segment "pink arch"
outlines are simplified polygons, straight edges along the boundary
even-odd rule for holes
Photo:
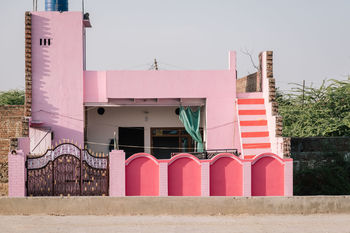
[[[238,158],[234,155],[227,153],[223,153],[218,155],[211,159],[210,174],[210,196],[243,196],[243,164],[242,160]]]
[[[201,196],[201,165],[199,159],[189,154],[181,154],[176,156],[169,160],[168,169],[168,196]]]
[[[272,153],[266,153],[256,156],[252,162],[252,196],[284,196],[284,160],[278,156]]]
[[[126,161],[126,196],[159,196],[159,165],[157,160],[152,155],[145,153],[139,153],[129,157]]]

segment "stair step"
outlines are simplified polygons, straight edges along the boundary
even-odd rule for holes
[[[261,92],[249,92],[245,93],[237,93],[237,95],[236,95],[238,99],[242,99],[257,98],[263,98],[263,93]]]
[[[238,113],[240,116],[243,115],[266,115],[266,111],[265,109],[263,110],[239,110]]]
[[[240,104],[239,106],[238,104],[238,109],[239,111],[244,110],[265,110],[265,105],[263,104]]]
[[[239,105],[242,104],[264,104],[264,99],[260,98],[262,99],[258,98],[260,99],[238,99],[238,103]]]
[[[243,155],[258,155],[262,153],[269,153],[271,152],[271,148],[259,148],[257,149],[244,149],[243,151]]]
[[[242,132],[241,135],[242,138],[259,137],[267,137],[269,136],[269,132],[267,131],[263,131],[261,132]]]
[[[245,149],[258,149],[271,148],[271,144],[269,143],[249,143],[245,144],[242,144],[244,150]]]
[[[242,126],[241,125],[240,130],[243,134],[243,132],[261,132],[268,131],[268,129],[267,125],[263,126]]]
[[[240,117],[239,115],[239,120],[242,121],[252,121],[265,120],[267,119],[266,115],[241,115]]]
[[[268,137],[245,137],[247,138],[242,138],[242,144],[261,144],[270,143],[270,138]]]
[[[240,126],[267,126],[267,120],[256,120],[254,121],[240,121]]]

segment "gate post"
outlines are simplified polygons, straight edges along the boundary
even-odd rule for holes
[[[251,161],[244,160],[243,163],[243,193],[242,195],[246,197],[250,197],[251,195],[251,183],[252,185],[251,176]]]
[[[25,154],[22,150],[18,150],[13,152],[9,152],[8,157],[8,193],[9,197],[25,197],[26,193],[26,173],[25,162],[26,158]]]
[[[157,160],[159,161],[159,196],[168,196],[168,162],[165,162],[161,160]]]
[[[112,150],[109,155],[109,195],[112,196],[125,196],[125,152],[122,150]]]
[[[204,161],[206,162],[201,162],[201,196],[210,196],[210,165],[209,161]]]
[[[284,196],[293,196],[293,160],[291,159],[285,159],[284,172]]]

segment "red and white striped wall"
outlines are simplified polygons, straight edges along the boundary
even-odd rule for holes
[[[238,124],[240,129],[241,145],[241,153],[243,154],[243,158],[248,159],[252,158],[259,154],[264,153],[271,152],[271,143],[270,134],[268,128],[268,124],[264,100],[262,92],[257,92],[253,93],[237,93]]]

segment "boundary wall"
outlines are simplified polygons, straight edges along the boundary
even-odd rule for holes
[[[159,160],[147,153],[137,153],[125,160],[125,152],[121,150],[113,150],[109,156],[109,196],[210,196],[293,196],[293,159],[283,159],[272,153],[264,153],[254,157],[253,159],[241,159],[232,154],[226,153],[221,153],[208,160],[200,160],[193,155],[184,153],[175,156],[168,160]],[[26,160],[26,155],[29,154],[29,137],[24,138],[19,138],[18,142],[20,150],[11,151],[8,155],[9,167],[9,196],[14,197],[22,197],[26,196],[26,168],[25,164]]]
[[[115,150],[110,153],[110,196],[247,196],[293,196],[293,163],[292,159],[282,159],[278,156],[272,153],[267,153],[261,154],[250,160],[243,160],[232,154],[226,153],[220,154],[209,160],[200,160],[193,155],[184,153],[175,156],[168,160],[159,160],[147,153],[141,153],[135,154],[126,160],[124,151],[119,150]]]

